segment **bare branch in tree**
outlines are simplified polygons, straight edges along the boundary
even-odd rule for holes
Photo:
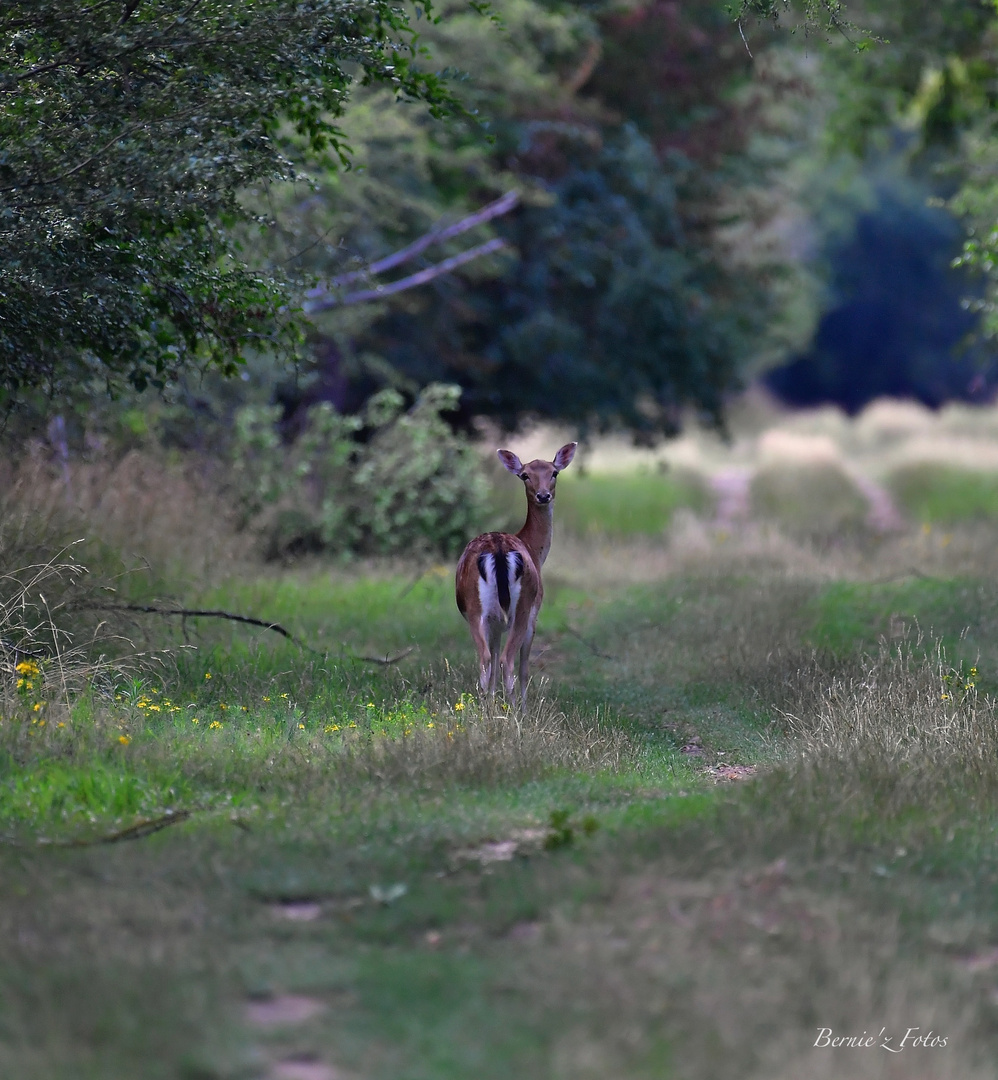
[[[309,315],[336,307],[378,300],[428,282],[473,260],[508,246],[502,238],[495,238],[474,248],[468,250],[402,279],[383,286],[349,293],[339,297],[329,295],[305,304],[305,310]]]
[[[427,281],[472,259],[497,249],[503,244],[491,241],[401,281],[370,290],[363,290],[341,297],[333,297],[329,291],[396,267],[410,261],[433,245],[441,243],[509,212],[518,205],[521,196],[515,191],[510,191],[485,207],[449,226],[433,229],[407,246],[373,263],[361,270],[353,271],[335,277],[306,293],[305,311],[312,314],[336,306],[362,302],[404,290],[396,287],[405,282],[404,288],[409,288]],[[415,280],[429,271],[435,271],[423,280]]]

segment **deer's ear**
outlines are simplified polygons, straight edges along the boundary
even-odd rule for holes
[[[553,463],[556,470],[560,472],[568,466],[573,460],[578,443],[572,442],[560,448],[555,457]]]
[[[518,456],[508,450],[498,449],[497,453],[504,467],[513,474],[518,475],[523,471],[523,467]]]

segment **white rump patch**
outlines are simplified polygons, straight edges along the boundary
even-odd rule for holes
[[[521,589],[522,579],[522,575],[517,579],[516,574],[522,555],[519,559],[516,553],[510,552],[506,555],[508,579],[510,594],[510,609],[509,613],[511,622],[514,614],[517,608]]]
[[[481,606],[481,618],[483,622],[499,622],[503,629],[507,628],[517,607],[521,590],[522,576],[516,577],[519,559],[516,553],[508,552],[506,556],[506,564],[510,598],[509,613],[503,611],[500,604],[496,580],[496,557],[494,553],[484,554],[484,564],[485,576],[478,574],[478,593]]]

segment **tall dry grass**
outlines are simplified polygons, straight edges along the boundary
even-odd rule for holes
[[[468,706],[465,720],[428,727],[417,727],[401,738],[356,738],[348,741],[334,768],[341,781],[373,782],[386,786],[430,787],[456,785],[488,788],[535,778],[554,771],[616,771],[633,758],[634,749],[628,736],[598,712],[584,716],[577,710],[566,712],[545,698],[538,698],[526,713],[486,698]]]
[[[0,571],[53,558],[59,550],[79,541],[75,556],[92,568],[119,579],[119,587],[131,577],[175,583],[213,580],[249,563],[252,548],[248,538],[236,533],[234,512],[227,502],[222,486],[206,464],[193,459],[175,462],[145,451],[133,450],[119,458],[111,457],[53,462],[39,444],[19,459],[0,462]]]
[[[0,575],[0,750],[21,763],[39,755],[71,756],[83,749],[78,734],[90,745],[94,733],[107,724],[95,720],[93,707],[87,709],[85,731],[77,731],[81,700],[101,698],[111,701],[116,684],[128,679],[147,657],[142,657],[106,623],[98,621],[84,635],[66,627],[82,628],[67,612],[79,596],[86,596],[86,569],[67,553],[62,553],[62,558],[28,565]]]
[[[929,648],[918,638],[895,646],[884,641],[877,655],[860,658],[853,673],[831,675],[817,666],[800,672],[794,694],[797,700],[780,710],[790,742],[781,753],[792,761],[792,771],[802,784],[825,789],[829,775],[840,788],[839,800],[876,809],[887,817],[916,806],[926,809],[938,802],[993,796],[998,790],[998,701],[979,690],[978,668],[965,663],[954,667],[939,642]]]

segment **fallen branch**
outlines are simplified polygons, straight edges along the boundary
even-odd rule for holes
[[[124,611],[186,617],[206,617],[221,618],[272,630],[304,648],[309,648],[294,637],[291,633],[278,623],[218,610],[187,609],[181,608],[162,608],[157,606],[108,603],[88,603],[73,606],[89,610]]]
[[[18,662],[18,657],[25,657],[31,659],[47,659],[51,654],[47,651],[38,650],[32,651],[27,649],[15,642],[8,639],[0,638],[0,650],[14,654],[15,667]]]
[[[325,660],[328,654],[315,649],[299,639],[278,623],[218,610],[189,609],[181,608],[163,608],[152,605],[140,605],[105,603],[87,603],[75,606],[88,610],[120,611],[157,614],[166,616],[219,618],[272,630],[284,637],[299,648]]]
[[[582,643],[598,657],[609,660],[615,660],[617,657],[601,651],[576,630],[566,623],[561,628]]]
[[[189,810],[169,811],[156,818],[142,820],[112,833],[96,837],[54,841],[45,839],[38,842],[43,845],[61,847],[81,847],[115,843],[121,841],[141,838],[188,819],[193,812]]]

